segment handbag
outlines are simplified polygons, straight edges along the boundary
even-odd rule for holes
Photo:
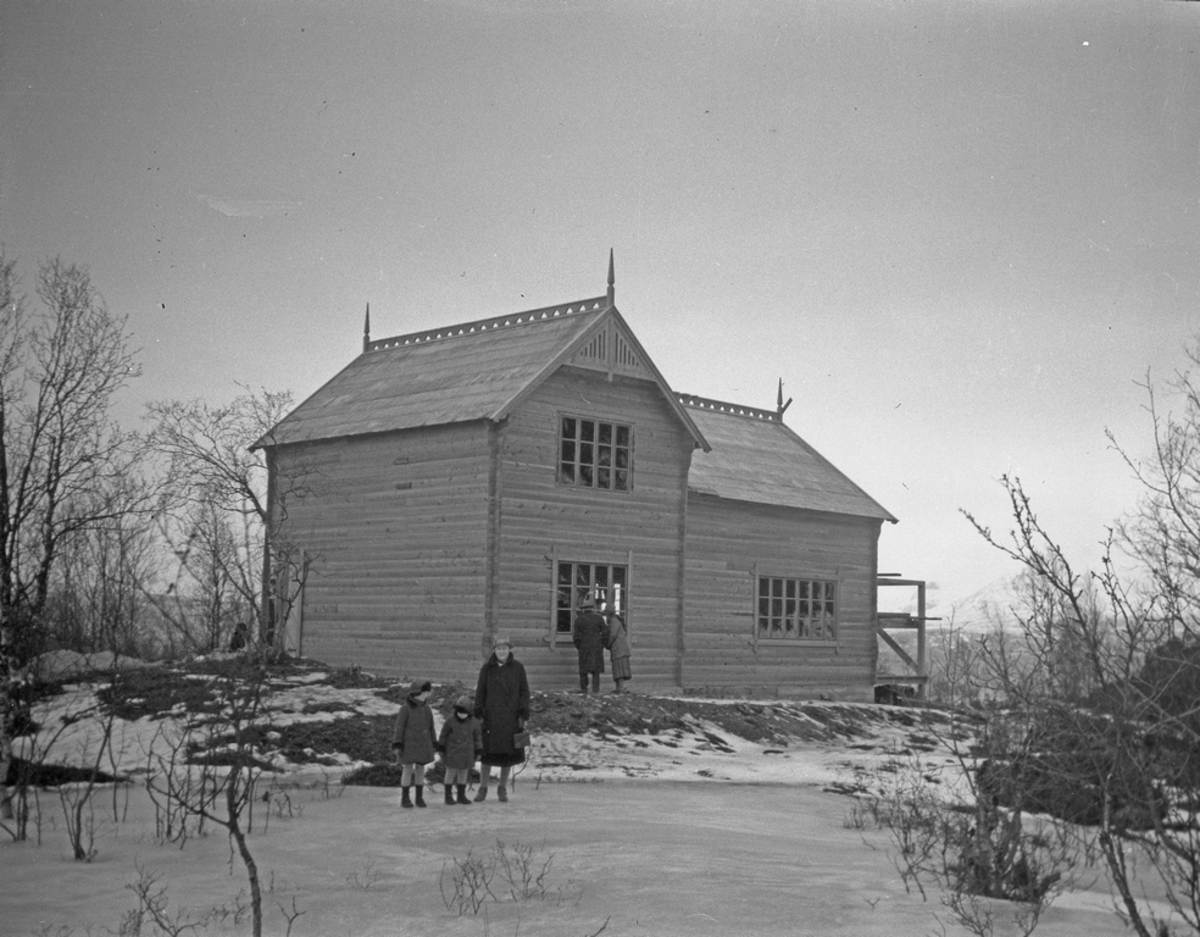
[[[513,739],[513,747],[517,749],[522,749],[529,746],[531,739],[529,731],[525,730],[514,733]]]

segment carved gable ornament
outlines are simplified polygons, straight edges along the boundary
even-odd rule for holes
[[[634,342],[617,322],[609,321],[604,328],[596,333],[588,343],[578,350],[568,363],[574,366],[616,374],[653,380],[654,376],[641,361]]]

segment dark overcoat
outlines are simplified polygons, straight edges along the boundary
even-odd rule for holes
[[[513,746],[513,735],[522,729],[529,713],[530,697],[525,668],[511,653],[503,665],[494,653],[481,669],[478,680],[475,698],[476,715],[482,719],[483,751],[482,764],[492,766],[516,765],[524,762],[526,752]]]
[[[482,736],[479,722],[473,715],[462,721],[455,714],[451,714],[444,722],[439,737],[439,749],[443,754],[445,767],[449,769],[469,769],[473,767],[482,748]]]
[[[573,638],[574,643],[578,650],[580,673],[605,673],[604,651],[607,635],[607,626],[602,616],[591,610],[585,610],[575,619]]]
[[[437,742],[433,712],[426,702],[417,700],[414,694],[410,694],[398,713],[394,732],[393,745],[401,746],[398,760],[400,764],[424,765],[434,761]]]
[[[623,625],[623,621],[619,615],[613,614],[608,623],[608,634],[606,643],[610,651],[611,657],[615,660],[623,657],[627,658],[631,656],[631,652],[626,633]]]

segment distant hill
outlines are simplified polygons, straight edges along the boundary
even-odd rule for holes
[[[934,583],[928,583],[926,591],[926,616],[942,619],[929,622],[929,629],[955,627],[970,633],[981,633],[993,630],[996,622],[1013,623],[1011,608],[1020,602],[1014,583],[1016,577],[1002,577],[965,596],[948,595]],[[902,612],[917,614],[915,590],[911,598],[905,590],[900,603],[884,606],[881,598],[881,610]]]
[[[1021,605],[1023,601],[1016,590],[1014,577],[1003,577],[995,580],[973,593],[955,600],[938,610],[943,619],[943,627],[948,627],[952,620],[955,627],[971,633],[992,632],[998,623],[1007,626],[1015,623],[1012,609]]]

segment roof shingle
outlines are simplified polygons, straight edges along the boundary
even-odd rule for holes
[[[689,490],[728,499],[851,515],[896,522],[896,518],[804,440],[787,427],[774,413],[683,395],[679,395],[699,429],[711,445],[711,452],[694,451],[688,481]]]

